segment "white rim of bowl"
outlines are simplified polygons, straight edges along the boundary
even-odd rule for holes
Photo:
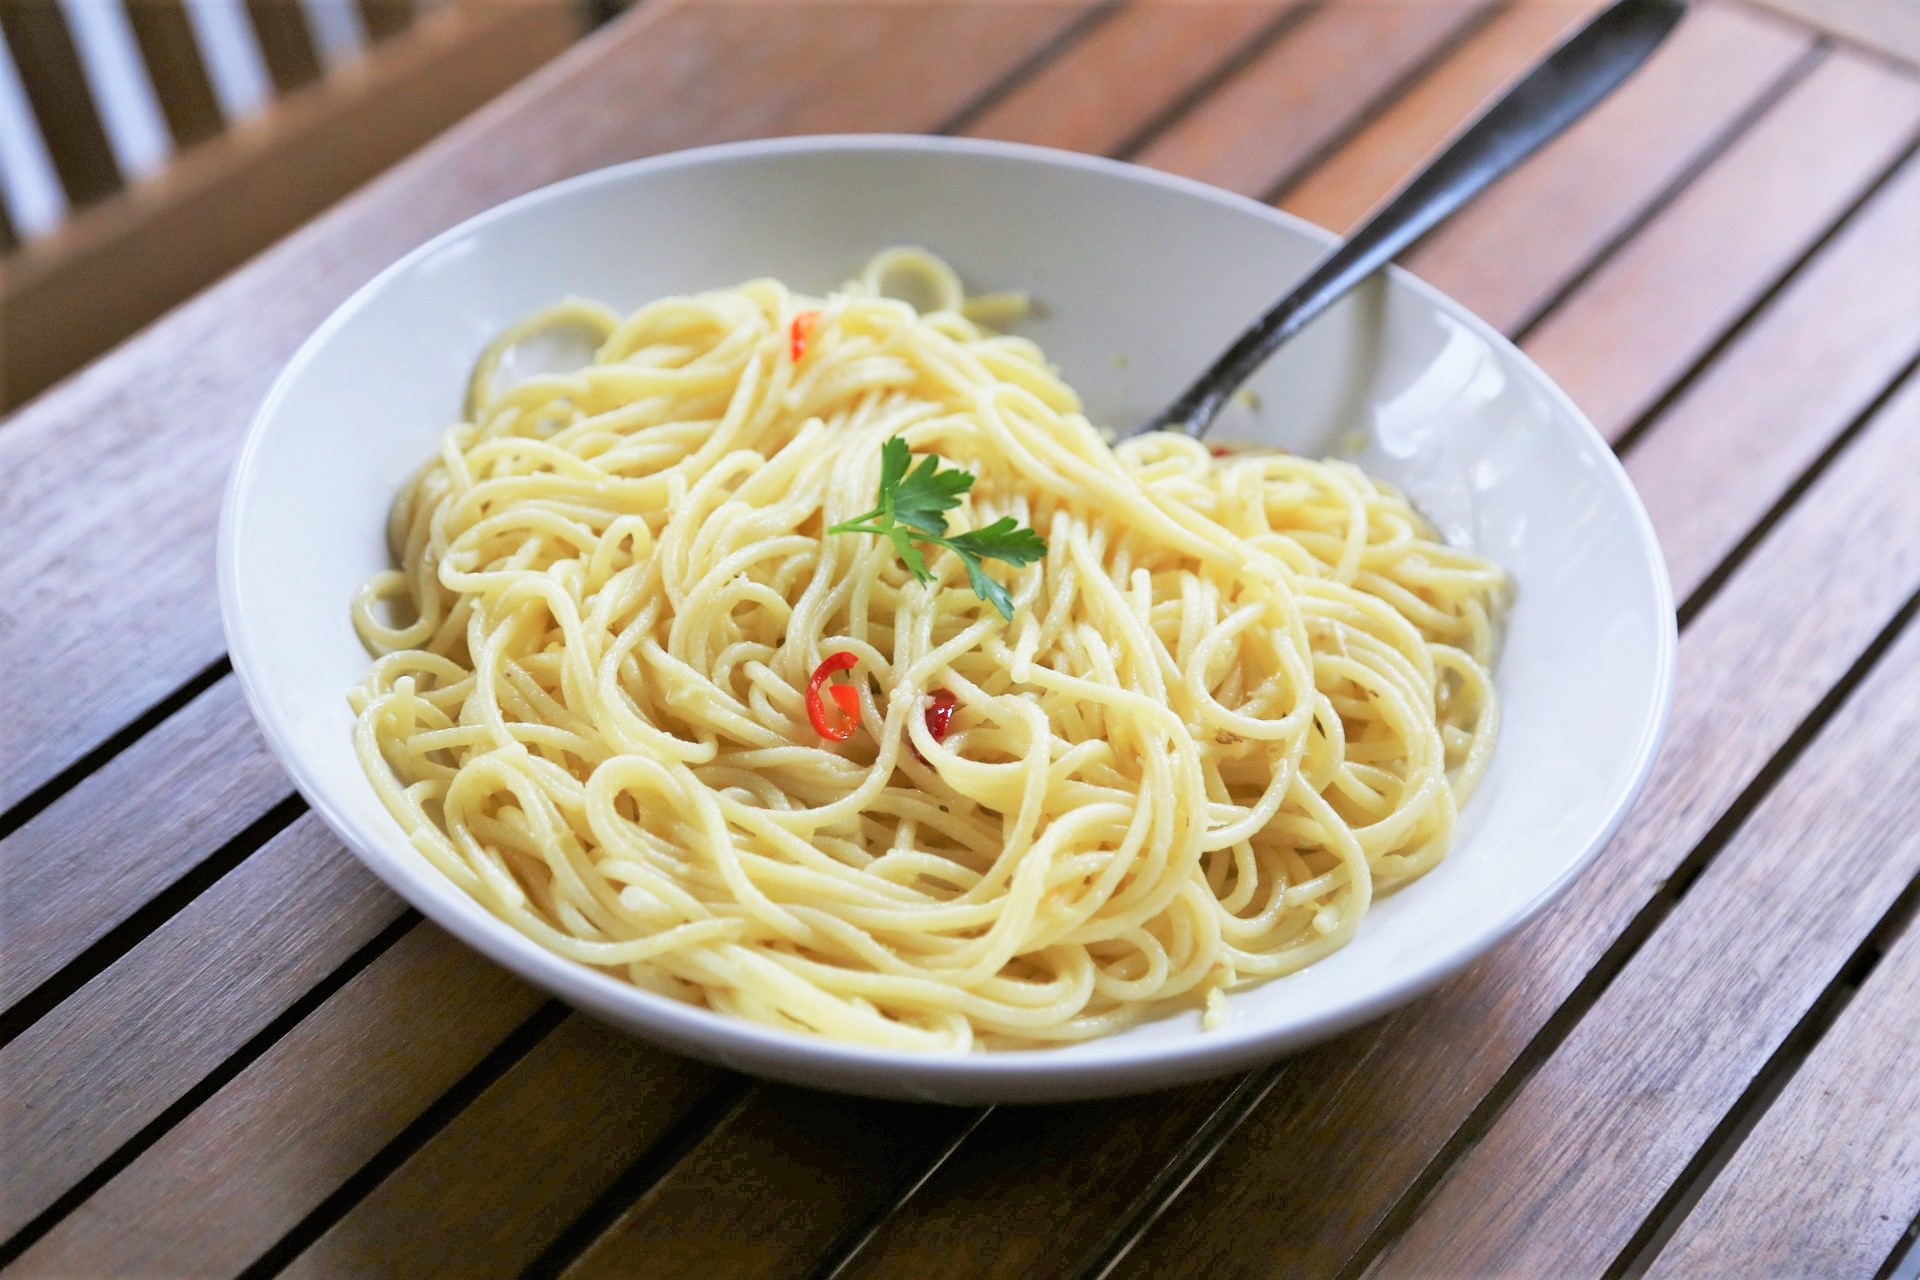
[[[1258,216],[1330,246],[1338,237],[1294,215],[1219,188],[1124,162],[1027,144],[915,135],[817,135],[727,143],[656,155],[584,173],[526,192],[464,220],[416,247],[356,290],[305,340],[280,372],[249,425],[226,487],[218,535],[218,593],[231,663],[255,722],[308,805],[379,878],[428,918],[479,952],[585,1011],[646,1026],[674,1044],[698,1048],[749,1069],[782,1067],[816,1080],[842,1075],[889,1080],[898,1092],[920,1079],[930,1092],[994,1085],[1056,1087],[1061,1097],[1080,1097],[1218,1075],[1254,1065],[1371,1020],[1446,981],[1521,928],[1567,888],[1614,836],[1644,786],[1663,739],[1675,691],[1678,630],[1670,581],[1650,518],[1614,452],[1568,395],[1502,334],[1456,301],[1399,267],[1388,268],[1391,279],[1513,357],[1546,397],[1585,432],[1605,460],[1633,515],[1642,560],[1666,625],[1656,637],[1654,705],[1646,709],[1626,785],[1618,789],[1598,830],[1564,871],[1500,924],[1462,935],[1419,970],[1345,1006],[1285,1022],[1223,1028],[1172,1041],[1106,1042],[1101,1056],[1064,1056],[1063,1047],[946,1054],[877,1048],[774,1028],[653,994],[550,953],[472,901],[466,914],[412,889],[416,874],[440,876],[393,832],[374,831],[343,812],[311,778],[256,680],[253,642],[239,618],[235,536],[256,451],[291,382],[329,339],[390,281],[454,240],[528,207],[635,175],[775,155],[854,151],[959,154],[1097,172],[1159,187]]]

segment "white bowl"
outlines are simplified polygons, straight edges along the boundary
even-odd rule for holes
[[[809,292],[831,289],[880,247],[915,242],[946,256],[975,289],[1030,289],[1042,309],[1020,329],[1040,341],[1101,422],[1125,427],[1155,411],[1324,250],[1329,235],[1265,206],[1171,176],[1082,156],[1006,144],[873,136],[744,143],[664,156],[582,176],[516,199],[443,234],[381,274],[339,309],[298,352],[264,401],[237,462],[220,532],[221,601],[233,664],[266,738],[316,812],[397,893],[476,949],[583,1010],[674,1049],[761,1075],[873,1095],[972,1102],[1045,1101],[1138,1091],[1244,1068],[1332,1036],[1424,992],[1484,953],[1563,890],[1619,824],[1653,761],[1671,697],[1676,637],[1669,584],[1650,524],[1612,453],[1561,391],[1486,324],[1403,272],[1365,288],[1294,341],[1254,382],[1260,407],[1235,406],[1219,435],[1348,457],[1405,489],[1445,532],[1504,563],[1518,585],[1496,670],[1504,724],[1488,775],[1466,809],[1456,848],[1432,874],[1377,903],[1350,946],[1303,972],[1230,996],[1228,1026],[1209,1033],[1183,1013],[1095,1042],[1048,1050],[927,1057],[790,1034],[661,999],[544,951],[467,899],[409,848],[363,776],[351,747],[347,694],[369,662],[348,622],[350,593],[387,560],[383,520],[392,494],[456,415],[468,369],[483,343],[511,320],[562,295],[585,294],[625,310],[657,297],[773,275]]]

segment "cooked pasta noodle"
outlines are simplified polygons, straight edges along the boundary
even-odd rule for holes
[[[1088,1038],[1184,1008],[1220,1022],[1224,991],[1301,969],[1350,941],[1376,895],[1435,866],[1495,740],[1491,631],[1505,581],[1497,566],[1442,542],[1402,496],[1350,465],[1251,450],[1226,455],[1169,434],[1109,445],[1032,342],[984,330],[973,316],[1011,314],[1019,298],[966,299],[947,265],[919,250],[889,250],[837,294],[803,299],[773,280],[653,303],[625,318],[590,302],[564,302],[507,331],[479,360],[462,420],[396,499],[388,531],[397,567],[372,578],[353,601],[352,620],[376,658],[354,701],[363,767],[420,854],[487,909],[551,951],[653,991],[774,1026],[870,1044],[942,1050],[1039,1046]],[[985,567],[1012,594],[1011,622],[971,589],[959,554],[927,545],[925,585],[886,538],[825,531],[874,507],[883,443],[895,435],[977,478],[952,515],[956,532],[1011,516],[1046,539],[1040,562]],[[599,346],[586,368],[501,384],[502,354],[530,335],[558,327],[585,331]],[[844,743],[823,737],[809,720],[808,678],[831,653],[849,653],[859,727]],[[938,737],[925,711],[939,690],[954,703],[950,732]]]

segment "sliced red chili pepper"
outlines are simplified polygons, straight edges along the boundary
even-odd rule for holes
[[[940,689],[932,693],[925,714],[925,718],[930,734],[936,742],[942,742],[947,735],[957,701],[956,697],[950,690]]]
[[[793,363],[798,364],[804,358],[812,333],[820,318],[819,311],[809,310],[797,314],[790,325],[790,350]]]
[[[935,742],[942,742],[947,735],[957,701],[956,697],[950,690],[940,689],[931,693],[924,715],[929,732]],[[909,738],[909,746],[916,758],[923,764],[927,763],[925,757]]]
[[[1213,457],[1220,458],[1231,456],[1233,451],[1229,446],[1217,444],[1211,447],[1210,452]]]
[[[806,703],[810,720],[814,728],[822,737],[836,742],[849,740],[858,724],[859,704],[858,693],[851,685],[827,685],[828,678],[836,672],[850,669],[858,663],[857,655],[849,651],[836,651],[822,661],[810,678],[806,694]],[[821,694],[823,686],[831,694],[841,713],[837,720],[830,717]]]

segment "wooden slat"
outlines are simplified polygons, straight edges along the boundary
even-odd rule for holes
[[[1920,989],[1920,927],[1910,922],[1831,1029],[1822,1036],[1800,1068],[1687,1217],[1647,1273],[1654,1280],[1732,1280],[1736,1277],[1798,1274],[1825,1277],[1876,1276],[1920,1210],[1920,1091],[1920,1018],[1915,1018],[1914,993]]]
[[[40,677],[28,687],[10,686],[0,725],[0,812],[64,768],[121,724],[217,659],[223,648],[213,587],[213,540],[219,493],[240,434],[270,379],[301,339],[353,288],[421,239],[512,194],[582,170],[665,149],[756,134],[934,128],[1085,11],[1082,5],[809,6],[770,23],[761,5],[647,6],[495,107],[410,167],[299,235],[0,427],[0,507],[9,528],[26,531],[0,560],[0,668],[31,661]],[[630,98],[645,92],[673,109],[609,112],[601,95]],[[93,638],[137,625],[144,642],[101,648]],[[142,538],[120,537],[124,510],[142,512]],[[110,487],[117,497],[112,507],[81,497]],[[868,59],[861,76],[844,75],[848,59]]]
[[[1403,259],[1410,269],[1455,296],[1501,329],[1519,329],[1643,211],[1650,195],[1681,177],[1810,47],[1807,33],[1741,9],[1697,6],[1625,90],[1606,101],[1543,154],[1489,191]]]
[[[290,785],[248,717],[235,680],[226,679],[196,699],[0,843],[0,879],[6,886],[5,928],[8,960],[0,972],[0,1012],[4,1012],[290,794]],[[156,804],[164,805],[164,822],[156,823]]]
[[[176,145],[183,148],[215,135],[223,126],[221,111],[182,0],[127,0],[126,8],[160,106]]]
[[[1506,7],[1431,74],[1425,78],[1314,171],[1284,193],[1278,204],[1288,211],[1343,233],[1355,226],[1361,218],[1475,115],[1489,99],[1550,51],[1570,27],[1600,5],[1600,0],[1536,0]]]
[[[321,68],[311,32],[297,0],[246,0],[246,8],[264,60],[277,90],[284,92],[310,83],[319,77]]]
[[[17,257],[0,274],[0,342],[9,352],[0,404],[17,404],[131,332],[371,176],[571,43],[579,30],[571,0],[530,0],[512,5],[461,6],[435,15],[355,68],[275,104],[264,115],[178,158],[156,177],[82,214]]]
[[[1830,56],[1563,305],[1528,336],[1524,349],[1569,392],[1608,438],[1617,439],[1655,404],[1663,389],[1672,385],[1863,192],[1912,142],[1920,122],[1920,82],[1850,53]]]
[[[1544,918],[1461,978],[1377,1025],[1279,1066],[1245,1122],[1128,1253],[1118,1274],[1128,1276],[1265,1274],[1254,1263],[1331,1274],[1355,1255],[1478,1105],[1674,872],[1920,584],[1920,524],[1906,518],[1908,477],[1920,459],[1920,432],[1885,416],[1814,485],[1682,635],[1676,697],[1667,744],[1645,794],[1602,858]],[[1718,489],[1718,460],[1708,459],[1694,477],[1702,503]],[[1776,424],[1764,415],[1748,424],[1761,438]]]
[[[1779,494],[1920,350],[1920,255],[1914,252],[1920,220],[1920,165],[1910,165],[1840,235],[1832,247],[1769,308],[1750,336],[1718,362],[1673,408],[1666,423],[1631,452],[1626,465],[1661,537],[1677,597],[1684,599],[1775,500]],[[1703,502],[1697,477],[1716,475],[1714,500]]]
[[[1137,161],[1253,196],[1264,196],[1356,124],[1370,100],[1388,92],[1485,10],[1476,0],[1434,0],[1416,5],[1377,4],[1362,0],[1333,0],[1315,10],[1292,31],[1140,151]]]
[[[8,1157],[0,1169],[0,1240],[15,1233],[302,995],[401,915],[404,907],[308,816],[280,835],[83,988],[0,1050],[0,1115]]]
[[[728,1077],[717,1069],[676,1058],[580,1016],[572,1015],[279,1274],[323,1279],[345,1275],[454,1275],[466,1280],[516,1276],[620,1175]],[[352,1083],[328,1082],[326,1100]],[[237,1153],[230,1166],[247,1163]]]
[[[1920,875],[1920,790],[1888,781],[1920,775],[1920,627],[1909,627],[1788,775],[1775,787],[1544,1065],[1525,1083],[1482,1141],[1457,1164],[1402,1238],[1370,1270],[1372,1276],[1599,1274],[1624,1254],[1664,1193],[1911,880]],[[1885,409],[1883,428],[1862,452],[1890,478],[1920,475],[1920,383]],[[1861,1187],[1838,1196],[1838,1210],[1864,1195]],[[1878,539],[1877,529],[1856,525],[1855,536]],[[1920,571],[1920,554],[1896,568]],[[1841,1275],[1801,1266],[1799,1274]]]
[[[370,42],[383,41],[403,31],[413,19],[413,0],[357,0],[363,24]]]
[[[970,1118],[960,1110],[871,1102],[769,1085],[647,1193],[565,1273],[569,1280],[613,1280],[645,1274],[650,1280],[795,1276],[807,1273],[842,1233],[885,1207],[889,1191],[922,1167],[925,1154],[920,1140],[929,1119],[950,1139]],[[849,1169],[862,1170],[865,1177],[846,1178]],[[941,1261],[928,1258],[926,1275]]]
[[[1136,0],[996,102],[961,131],[967,136],[995,138],[1104,154],[1121,149],[1163,113],[1239,56],[1250,39],[1298,9],[1280,0]]]
[[[871,1278],[905,1275],[961,1279],[1081,1274],[1086,1261],[1140,1193],[1202,1129],[1206,1118],[1229,1096],[1237,1081],[1225,1079],[1137,1097],[1041,1109],[998,1108],[981,1126],[872,1237],[841,1276]]]
[[[70,203],[76,207],[102,199],[121,187],[121,176],[85,78],[83,67],[59,6],[52,0],[0,4],[0,25],[41,132]]]
[[[348,1176],[543,1003],[544,998],[431,926],[420,924],[200,1107],[181,1120],[17,1260],[7,1271],[9,1277],[213,1275],[237,1273],[274,1243],[279,1225],[311,1209],[325,1188]],[[484,1199],[497,1202],[519,1196],[522,1183],[540,1184],[538,1172],[530,1170],[489,1187]],[[609,1110],[608,1100],[567,1095],[579,1106]],[[383,1038],[373,1032],[384,1025],[404,1029],[404,1035]],[[383,1274],[427,1274],[426,1268]]]
[[[1904,61],[1911,68],[1920,68],[1920,10],[1906,0],[1757,0],[1761,4],[1847,40],[1856,41],[1868,48]]]

